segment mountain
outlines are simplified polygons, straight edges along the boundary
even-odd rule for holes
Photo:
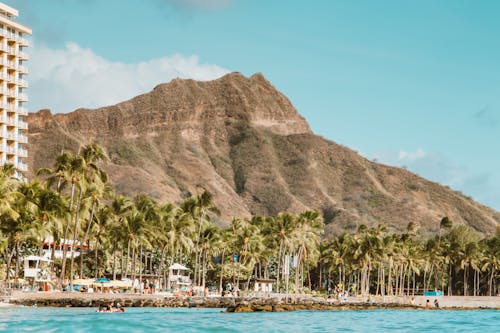
[[[437,231],[441,217],[447,216],[457,224],[466,224],[482,233],[492,234],[499,225],[500,213],[478,203],[456,191],[424,179],[406,170],[371,162],[350,149],[315,135],[287,98],[273,87],[260,73],[247,78],[238,73],[233,73],[216,80],[206,82],[178,79],[157,86],[152,91],[116,105],[95,109],[79,109],[71,113],[52,115],[48,109],[29,114],[29,177],[33,177],[33,170],[51,166],[55,155],[63,149],[77,151],[80,145],[95,142],[106,148],[110,161],[103,166],[118,192],[130,195],[146,193],[162,201],[178,202],[183,198],[206,189],[214,195],[215,201],[222,212],[222,224],[227,223],[233,216],[268,215],[283,211],[298,212],[308,209],[319,209],[325,218],[327,233],[338,233],[344,230],[353,231],[361,224],[375,226],[382,222],[393,230],[405,231],[409,222],[417,223],[424,234]]]

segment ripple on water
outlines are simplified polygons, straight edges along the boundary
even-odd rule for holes
[[[0,308],[0,332],[65,332],[109,332],[116,333],[125,332],[129,333],[144,332],[150,333],[163,332],[282,332],[290,333],[299,332],[437,332],[479,332],[484,333],[497,332],[500,320],[499,311],[493,310],[469,311],[386,310],[308,311],[302,311],[283,313],[221,313],[219,309],[176,309],[154,308],[130,308],[124,313],[94,313],[95,309],[87,308],[18,308]]]

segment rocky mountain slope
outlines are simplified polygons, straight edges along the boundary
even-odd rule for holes
[[[52,165],[54,156],[63,149],[76,151],[81,144],[96,142],[105,147],[111,160],[104,166],[118,191],[130,195],[146,193],[162,201],[178,202],[182,198],[206,189],[213,194],[226,222],[233,216],[242,216],[275,214],[281,211],[299,212],[308,209],[319,209],[324,215],[328,232],[352,231],[361,223],[372,226],[383,222],[392,229],[404,231],[409,222],[416,222],[424,233],[437,231],[440,219],[447,215],[456,223],[468,224],[482,233],[492,233],[499,224],[499,213],[439,184],[428,181],[405,170],[371,162],[351,150],[313,134],[304,118],[300,116],[286,97],[278,91],[260,74],[247,78],[236,72],[213,81],[205,82],[177,79],[167,84],[158,85],[153,91],[116,105],[93,110],[80,109],[68,114],[52,114],[47,109],[29,115],[30,140],[28,165],[32,178],[34,170]]]

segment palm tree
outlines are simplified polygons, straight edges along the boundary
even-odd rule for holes
[[[157,232],[160,236],[157,240],[161,248],[160,269],[163,272],[164,280],[168,282],[166,275],[167,269],[169,266],[177,261],[182,261],[183,256],[191,252],[193,248],[193,235],[196,229],[191,215],[182,211],[182,209],[171,204],[165,204],[159,208],[159,221],[157,227]],[[170,258],[166,264],[166,255]]]
[[[0,226],[1,233],[6,236],[8,241],[7,245],[10,250],[10,254],[8,254],[6,279],[9,280],[10,272],[10,266],[13,256],[16,256],[15,276],[17,279],[19,270],[20,255],[23,248],[28,248],[31,244],[36,246],[40,243],[40,239],[46,235],[50,226],[46,223],[40,223],[39,198],[40,193],[43,191],[43,186],[37,181],[30,183],[19,183],[17,189],[16,201],[11,208],[18,213],[14,215],[2,215]]]
[[[280,287],[280,281],[284,280],[286,289],[288,290],[289,267],[289,256],[292,252],[295,245],[296,230],[298,225],[296,217],[288,213],[279,213],[272,223],[268,224],[268,228],[267,232],[273,236],[274,245],[278,248],[277,260],[278,262],[278,267],[276,276],[277,280],[277,288],[279,293]]]
[[[83,197],[89,185],[94,185],[96,188],[100,186],[104,187],[104,185],[107,181],[107,174],[97,166],[98,162],[106,160],[107,158],[103,148],[95,144],[91,144],[83,147],[80,153],[76,157],[75,161],[77,161],[78,170],[80,174],[80,180],[78,188],[79,193],[74,216],[74,223],[72,243],[73,249],[71,253],[70,270],[70,287],[73,291],[74,265],[74,250],[77,242],[77,238],[79,227],[79,216],[82,203]],[[80,244],[80,255],[83,255],[83,244]]]
[[[299,283],[299,273],[308,259],[311,262],[317,262],[319,255],[319,250],[320,236],[323,232],[324,227],[322,218],[317,211],[307,211],[300,214],[297,218],[298,225],[294,235],[298,245],[297,261],[297,265],[295,272],[295,289],[297,290]],[[307,270],[309,281],[309,288],[311,288],[310,272],[308,268]]]
[[[99,263],[101,262],[98,255],[102,245],[111,243],[113,258],[113,279],[116,279],[115,271],[116,267],[116,239],[112,236],[116,236],[113,232],[113,224],[116,220],[113,210],[108,206],[98,206],[93,218],[94,222],[92,226],[94,230],[92,234],[94,239],[94,262],[95,260],[94,278],[98,278],[100,275]],[[89,237],[87,246],[90,252],[90,239]],[[120,232],[120,238],[122,235]],[[102,262],[106,262],[103,259]]]
[[[90,215],[85,230],[84,236],[80,239],[81,249],[82,252],[80,256],[80,277],[83,277],[83,269],[84,259],[83,252],[85,248],[85,245],[88,241],[92,225],[94,221],[94,216],[95,212],[102,204],[101,200],[106,196],[110,196],[112,192],[112,188],[102,183],[94,183],[89,186],[85,195],[86,199],[91,201]],[[87,244],[87,248],[89,248],[89,244]]]
[[[493,283],[496,273],[500,268],[500,236],[496,236],[490,238],[483,241],[485,249],[482,266],[482,271],[486,271],[489,270],[488,285],[488,295],[492,296],[496,294],[496,286],[498,285]]]
[[[35,209],[33,219],[35,225],[42,227],[45,232],[39,241],[52,237],[53,245],[51,247],[51,268],[54,272],[55,266],[55,244],[59,241],[62,236],[63,224],[64,219],[67,218],[67,204],[63,196],[59,193],[53,191],[42,184],[35,180],[30,184],[31,190],[29,191],[34,191],[34,197]]]
[[[125,278],[128,274],[130,250],[130,244],[126,226],[128,216],[134,212],[135,208],[131,199],[120,195],[115,197],[111,203],[110,209],[113,217],[110,228],[109,233],[110,240],[113,245],[113,257],[115,260],[118,245],[121,245],[121,257],[120,262],[121,274],[121,278]],[[115,270],[116,266],[114,264],[113,269],[114,280],[116,272]],[[124,259],[125,248],[127,249],[126,260]]]
[[[203,227],[207,225],[210,220],[210,213],[219,215],[220,213],[213,200],[212,195],[207,191],[205,191],[198,196],[189,198],[182,203],[181,207],[184,212],[190,213],[193,219],[198,221],[198,230],[196,239],[195,250],[194,281],[198,285],[200,285],[201,281],[200,267],[199,266],[201,253],[200,248],[200,239]]]
[[[219,257],[220,261],[219,291],[222,296],[223,288],[223,282],[225,263],[225,253],[232,253],[236,250],[234,246],[235,244],[234,236],[232,232],[228,230],[223,230],[212,246],[215,255]]]

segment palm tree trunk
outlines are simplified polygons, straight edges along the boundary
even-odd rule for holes
[[[382,272],[381,283],[382,281],[381,291],[381,295],[384,296],[386,295],[387,291],[386,292],[385,277],[385,269],[383,265],[382,264],[381,274]]]
[[[277,279],[277,291],[279,294],[280,290],[280,281],[281,267],[281,263],[282,257],[281,259],[282,253],[282,240],[280,240],[280,243],[278,255],[278,259],[277,266],[278,264],[276,277]]]
[[[132,249],[132,273],[131,271],[132,276],[132,280],[135,281],[136,275],[136,248],[135,243]]]
[[[127,252],[125,266],[125,277],[128,277],[129,269],[130,252],[131,240],[132,239],[128,239],[127,246]]]
[[[203,295],[206,296],[208,296],[204,294],[205,287],[206,271],[206,264],[208,252],[206,249],[202,252],[202,271],[201,269],[202,280],[201,284],[203,289]]]
[[[476,296],[476,286],[477,282],[476,278],[477,274],[476,275],[476,271],[474,268],[473,273],[474,271],[473,282],[473,296]]]
[[[99,270],[98,253],[99,235],[97,235],[96,239],[94,252],[95,258],[95,278],[97,279],[99,276]]]
[[[223,280],[224,262],[225,252],[226,248],[224,248],[222,253],[221,264],[221,270],[220,277],[219,288],[221,296],[222,296],[223,288]]]
[[[395,286],[394,291],[395,291],[394,295],[398,295],[399,291],[399,277],[398,273],[399,269],[399,265],[396,265],[394,269],[395,281]]]
[[[451,296],[453,292],[452,289],[452,265],[451,260],[449,264],[449,268],[448,285],[448,296]]]
[[[412,283],[412,296],[416,295],[415,294],[416,282],[416,274],[417,273],[413,272]]]
[[[55,274],[55,254],[56,238],[54,234],[53,237],[53,243],[51,247],[49,242],[49,246],[51,251],[51,261],[50,265],[53,276],[57,276]]]
[[[387,294],[391,296],[392,296],[393,292],[392,287],[392,260],[389,260],[388,280],[387,287]]]
[[[143,286],[142,278],[143,272],[143,247],[141,244],[139,252],[139,282],[140,286]],[[144,289],[143,290],[144,292]]]
[[[113,265],[112,272],[113,280],[116,280],[116,251],[117,243],[116,239],[113,243]]]
[[[297,255],[298,257],[297,262],[297,266],[295,272],[295,293],[299,292],[298,291],[299,279],[299,274],[301,265],[302,257],[302,253],[304,244],[302,243],[298,253]]]
[[[87,226],[86,231],[82,240],[81,241],[81,245],[85,244],[86,243],[89,236],[91,225],[92,225],[95,208],[95,200],[93,200],[91,210],[89,221],[88,225]],[[83,249],[81,246],[80,265],[80,278],[83,278],[83,261],[84,263],[83,256]]]
[[[463,272],[463,296],[467,296],[467,265],[465,265]]]
[[[120,253],[120,273],[121,279],[124,279],[126,277],[125,264],[124,248],[124,244],[121,244]]]
[[[490,272],[489,283],[488,281],[489,296],[492,296],[493,294],[493,280],[495,269],[492,265]]]
[[[198,281],[199,279],[200,272],[199,271],[199,260],[201,260],[201,252],[199,248],[199,244],[201,236],[202,222],[202,218],[200,214],[199,219],[199,226],[198,230],[197,237],[195,252],[195,265],[194,278],[195,280],[197,285],[199,285]]]
[[[67,249],[67,244],[70,226],[73,219],[73,208],[74,200],[75,186],[75,182],[76,181],[72,180],[69,211],[70,211],[70,216],[68,217],[68,221],[65,228],[63,240],[62,239],[63,245],[62,264],[60,280],[60,287],[64,283],[66,267]]]
[[[12,250],[7,250],[8,254],[7,256],[6,273],[6,280],[4,281],[8,282],[10,278],[10,268],[12,264],[12,260],[14,255],[14,244],[12,247]]]
[[[71,255],[70,268],[70,288],[72,292],[73,290],[74,268],[74,254],[76,247],[77,234],[78,230],[79,216],[79,212],[81,204],[81,200],[83,195],[83,193],[82,189],[79,189],[79,194],[76,207],[75,218],[74,228],[73,232],[72,247]],[[83,255],[82,249],[80,246],[80,255]]]
[[[311,277],[309,263],[307,263],[306,266],[307,273],[308,279],[308,287],[311,292],[312,290]]]

